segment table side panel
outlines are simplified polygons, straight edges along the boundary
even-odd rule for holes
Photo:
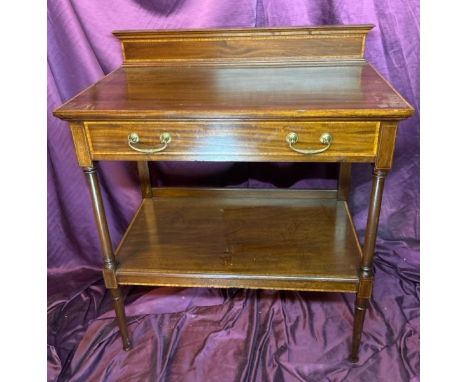
[[[92,167],[92,160],[88,142],[89,142],[89,138],[87,137],[83,123],[73,121],[69,122],[69,126],[72,136],[74,144],[76,155],[78,162],[81,167]]]
[[[392,166],[393,161],[393,157],[396,144],[398,125],[398,121],[383,121],[381,124],[378,141],[377,154],[375,165],[376,169],[383,170],[390,170]]]
[[[357,293],[358,285],[358,279],[346,279],[325,279],[321,280],[313,279],[309,280],[303,279],[274,279],[276,280],[257,278],[258,279],[250,278],[246,279],[231,277],[215,278],[207,277],[203,278],[187,275],[180,277],[168,275],[160,276],[150,272],[120,272],[117,277],[120,285],[164,286],[171,287],[201,287],[224,288],[263,289],[302,291],[329,292]]]

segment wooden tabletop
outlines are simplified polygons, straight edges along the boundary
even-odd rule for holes
[[[413,109],[368,63],[335,63],[330,64],[274,65],[249,65],[227,66],[222,65],[190,66],[157,66],[121,67],[82,92],[55,111],[56,116],[66,119],[96,119],[175,118],[319,118],[328,117],[351,118],[390,118],[399,119],[411,116]]]

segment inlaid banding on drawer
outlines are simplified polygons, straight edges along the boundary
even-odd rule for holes
[[[92,157],[96,160],[162,160],[237,161],[293,161],[329,162],[336,161],[363,162],[372,162],[375,158],[379,126],[379,122],[364,122],[332,121],[323,122],[293,121],[276,122],[262,121],[249,122],[239,121],[211,121],[197,122],[178,121],[164,122],[86,122],[85,126]],[[295,138],[294,143],[288,143],[287,136]],[[324,136],[331,138],[331,142],[322,140]],[[325,149],[318,153],[309,153],[321,149]]]

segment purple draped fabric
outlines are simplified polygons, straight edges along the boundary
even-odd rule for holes
[[[419,4],[417,0],[362,0],[142,0],[114,1],[106,0],[49,0],[48,7],[48,308],[48,381],[408,381],[419,381]],[[287,26],[372,23],[376,25],[368,37],[366,57],[416,109],[416,115],[400,124],[393,172],[389,174],[385,189],[377,248],[375,291],[365,324],[359,363],[353,366],[346,361],[351,337],[354,296],[346,294],[307,293],[271,291],[131,287],[125,289],[129,325],[136,348],[127,353],[122,350],[109,296],[106,292],[100,274],[100,248],[85,180],[77,162],[70,133],[66,124],[50,115],[53,109],[121,64],[120,45],[110,32],[117,29],[164,29],[218,27]],[[198,163],[154,163],[154,182],[158,185],[187,185],[267,187],[334,187],[337,170],[335,165]],[[99,171],[113,244],[118,243],[140,201],[140,192],[134,163],[102,162]],[[364,232],[371,177],[370,165],[354,165],[350,205],[361,241]]]

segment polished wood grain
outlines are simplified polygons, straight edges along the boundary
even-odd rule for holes
[[[197,122],[185,121],[157,122],[87,122],[85,125],[92,157],[96,160],[147,160],[156,161],[165,160],[234,161],[305,161],[330,162],[339,161],[372,162],[376,153],[379,122],[354,122],[338,121],[316,122],[304,121],[266,122],[262,121],[250,122],[221,120],[215,121],[206,120]],[[128,146],[128,135],[136,132],[140,137],[142,147],[161,147],[160,135],[165,132],[171,133],[172,140],[165,151],[154,154],[141,154]],[[325,146],[320,141],[320,136],[324,133],[332,134],[333,140],[330,148],[321,154],[307,155],[295,152],[287,145],[286,136],[292,132],[298,133],[299,141],[294,147],[305,149],[319,149]]]
[[[56,110],[54,115],[66,119],[153,119],[157,118],[172,119],[247,119],[333,118],[364,119],[394,118],[399,119],[412,115],[413,109],[367,64],[345,65],[331,64],[326,66],[274,67],[249,66],[243,67],[204,66],[200,67],[183,66],[169,67],[141,67],[119,68]]]
[[[373,286],[373,260],[385,177],[392,164],[399,121],[412,115],[414,110],[398,93],[364,58],[365,41],[371,25],[344,26],[167,31],[127,31],[114,33],[122,42],[124,61],[122,66],[85,90],[54,111],[55,116],[69,121],[78,160],[88,179],[104,259],[103,277],[112,294],[117,319],[125,350],[130,344],[120,284],[262,288],[349,292],[356,293],[355,313],[350,360],[357,363],[364,321]],[[160,189],[151,186],[148,162],[164,160],[341,162],[337,190],[305,191],[292,190]],[[137,160],[143,200],[114,255],[93,160]],[[352,162],[374,162],[374,176],[363,251],[360,246],[347,204]],[[138,133],[143,147],[159,146],[162,132],[171,133],[172,141],[160,154],[139,154],[128,147],[128,134]],[[286,142],[286,134],[296,132],[300,141],[294,146],[301,149],[320,149],[319,136],[326,132],[333,134],[333,143],[327,151],[316,155],[305,155],[292,151]]]
[[[138,214],[117,251],[117,278],[119,283],[154,285],[201,286],[318,290],[356,291],[360,253],[360,247],[354,235],[351,220],[344,203],[328,198],[315,198],[312,192],[280,191],[277,196],[274,190],[245,191],[250,195],[242,198],[243,190],[205,190],[206,197],[201,189],[192,194],[189,189],[175,191],[173,198],[170,190],[151,199],[144,199]],[[308,193],[310,198],[303,197]]]
[[[98,233],[100,238],[104,268],[111,270],[115,270],[115,258],[110,237],[107,221],[105,210],[103,205],[101,192],[97,175],[97,168],[93,165],[92,167],[84,168],[83,170],[88,183],[88,187],[90,194]]]
[[[117,266],[109,232],[106,215],[102,199],[96,167],[92,165],[93,166],[84,168],[84,173],[87,179],[96,223],[96,227],[98,231],[101,245],[101,250],[103,261],[103,276],[106,287],[110,289],[113,300],[114,309],[116,313],[116,317],[120,332],[124,350],[128,351],[131,347],[131,343],[126,322],[125,309],[121,291],[116,279],[115,271]]]
[[[116,288],[114,289],[110,289],[111,294],[114,308],[116,315],[117,322],[122,339],[123,345],[123,350],[127,351],[131,350],[132,346],[128,329],[123,298],[123,296],[120,288]]]
[[[255,28],[204,30],[166,31],[117,31],[113,34],[121,40],[125,66],[132,65],[163,65],[208,63],[225,64],[230,65],[241,62],[258,63],[266,63],[283,61],[289,64],[297,61],[301,62],[314,60],[351,59],[362,59],[364,51],[366,35],[373,26],[369,25],[356,25],[351,27],[339,26],[297,28]]]
[[[154,197],[171,198],[171,199],[179,197],[185,198],[190,197],[196,198],[201,197],[209,198],[213,199],[218,198],[225,198],[232,199],[236,198],[245,199],[249,198],[258,199],[264,196],[270,197],[273,196],[277,199],[287,199],[294,198],[295,200],[302,199],[308,200],[311,199],[337,199],[337,191],[328,189],[318,190],[286,189],[259,189],[251,188],[247,189],[229,188],[207,188],[199,187],[195,188],[175,187],[165,188],[167,187],[153,187],[152,192]]]
[[[394,149],[396,144],[396,140],[398,125],[397,121],[383,121],[380,128],[378,146],[378,150],[377,157],[375,161],[375,165],[377,169],[386,170],[390,170],[392,166],[393,161]]]
[[[349,197],[350,188],[351,174],[351,163],[341,163],[340,166],[338,182],[338,193],[337,198],[338,200],[347,201]]]
[[[366,230],[363,249],[363,253],[360,266],[359,277],[359,284],[355,304],[355,313],[350,358],[351,362],[357,362],[359,358],[358,355],[366,311],[369,305],[372,292],[374,276],[373,267],[373,260],[375,252],[375,247],[383,193],[384,185],[387,172],[374,167],[372,190],[371,193]]]
[[[93,166],[90,149],[89,148],[88,141],[84,127],[84,125],[80,122],[73,121],[69,123],[69,127],[71,132],[75,148],[76,155],[79,165],[83,167],[91,167]]]
[[[147,198],[152,197],[152,193],[151,178],[149,169],[149,165],[147,161],[138,161],[137,163],[137,167],[140,180],[141,191],[142,195],[143,198]]]

